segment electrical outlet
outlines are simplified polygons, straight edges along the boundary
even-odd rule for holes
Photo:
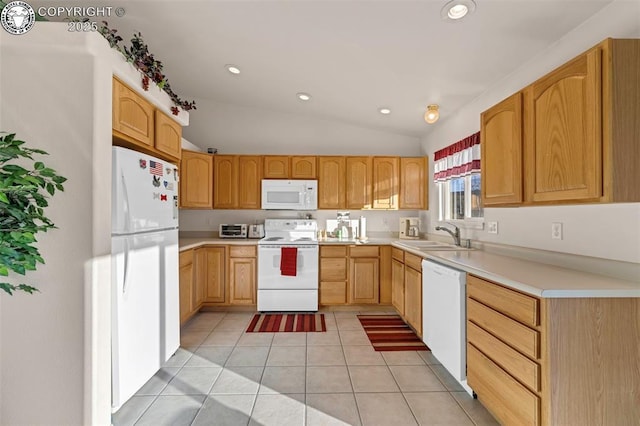
[[[551,231],[551,238],[553,239],[562,240],[563,238],[563,234],[562,223],[557,222],[553,223],[552,222]]]
[[[496,221],[489,221],[491,222],[487,222],[487,230],[489,234],[498,234],[498,222]]]

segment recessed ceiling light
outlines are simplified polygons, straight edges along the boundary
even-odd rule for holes
[[[229,64],[225,65],[225,67],[229,72],[235,75],[236,75],[240,74],[240,70],[237,66]]]
[[[379,108],[379,112],[384,115],[387,115],[391,113],[391,110],[388,108],[382,107],[384,108]]]
[[[441,17],[446,20],[456,21],[460,20],[469,14],[474,12],[476,7],[474,0],[452,0],[447,3],[444,6],[441,10]]]
[[[300,92],[296,94],[297,98],[303,101],[308,101],[311,99],[311,95],[308,94],[303,92]]]

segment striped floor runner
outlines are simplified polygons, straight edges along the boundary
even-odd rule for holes
[[[376,351],[395,351],[418,350],[428,351],[429,349],[405,322],[397,315],[359,315],[358,317],[368,337]]]
[[[326,326],[324,314],[256,314],[250,323],[246,332],[326,332]]]

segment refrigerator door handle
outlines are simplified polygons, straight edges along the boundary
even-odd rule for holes
[[[128,239],[123,240],[125,244],[124,251],[124,266],[123,283],[123,287],[122,294],[124,295],[126,291],[128,274],[129,272],[129,243]]]
[[[131,212],[129,199],[125,176],[123,171],[121,174],[121,178],[123,193],[123,210],[125,222],[124,224],[125,228],[125,232],[131,232]]]

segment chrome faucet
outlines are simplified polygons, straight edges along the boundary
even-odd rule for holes
[[[448,223],[454,227],[454,231],[442,226],[438,226],[434,229],[437,231],[444,231],[450,234],[454,240],[455,245],[457,246],[461,246],[460,239],[460,228],[455,225]]]

